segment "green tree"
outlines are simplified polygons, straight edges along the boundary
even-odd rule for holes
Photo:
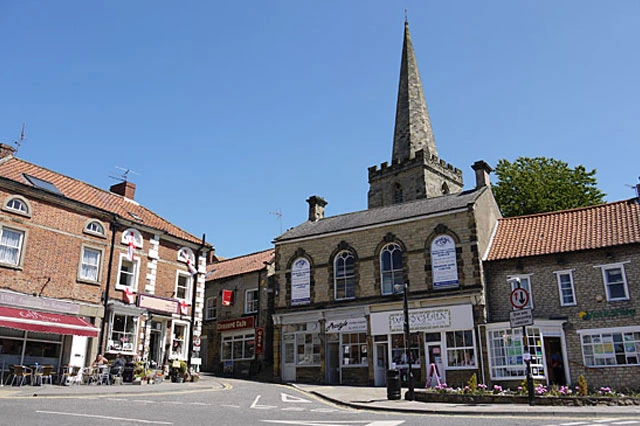
[[[498,179],[497,183],[492,186],[495,197],[503,215],[507,217],[555,211],[599,204],[603,202],[605,194],[597,188],[596,173],[595,169],[589,172],[581,164],[573,169],[565,162],[550,158],[540,157],[531,158],[521,157],[512,163],[504,159],[498,162],[495,172]]]

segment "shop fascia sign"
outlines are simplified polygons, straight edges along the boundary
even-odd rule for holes
[[[158,296],[141,293],[138,298],[138,307],[147,309],[151,311],[174,314],[174,313],[178,313],[178,301],[174,299],[170,299],[164,298]]]
[[[334,320],[327,320],[325,324],[325,333],[357,332],[367,332],[367,323],[366,318],[348,318],[350,319]]]
[[[55,300],[42,298],[24,294],[15,294],[0,292],[0,303],[2,304],[13,305],[22,308],[28,308],[53,311],[57,312],[78,315],[80,308],[78,304]]]
[[[243,329],[250,328],[254,328],[254,317],[252,316],[250,317],[242,318],[231,320],[219,321],[216,325],[216,331],[220,332],[223,331],[230,331]]]
[[[636,315],[636,309],[630,309],[620,308],[618,309],[605,309],[594,311],[581,311],[579,314],[580,319],[584,320],[601,319],[612,319],[624,316],[628,316],[633,317]]]
[[[411,331],[422,331],[443,328],[447,328],[451,327],[451,310],[448,308],[444,308],[440,309],[435,309],[412,311],[409,312],[409,326]],[[389,327],[391,332],[402,331],[404,330],[404,313],[401,313],[389,315]]]

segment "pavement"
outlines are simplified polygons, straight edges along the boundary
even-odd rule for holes
[[[640,406],[636,405],[591,406],[579,407],[518,404],[463,404],[408,401],[404,399],[396,400],[388,400],[386,387],[365,387],[300,384],[296,383],[289,386],[337,405],[356,409],[423,414],[493,416],[587,417],[591,418],[608,416],[640,418]],[[79,385],[67,386],[53,385],[33,386],[27,385],[20,387],[0,386],[0,398],[25,398],[102,397],[110,395],[162,394],[219,391],[231,388],[234,379],[202,375],[197,383],[172,383],[166,380],[159,384],[134,385],[125,383],[121,385]]]

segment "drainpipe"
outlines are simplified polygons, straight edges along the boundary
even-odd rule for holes
[[[102,320],[99,338],[98,353],[103,353],[105,336],[105,326],[107,321],[109,294],[113,261],[115,249],[115,245],[117,229],[117,224],[115,218],[110,224],[110,230],[112,234],[108,265],[106,281],[106,288],[104,292],[103,311],[103,318]]]
[[[192,367],[193,350],[193,346],[195,322],[195,309],[196,305],[197,285],[198,277],[200,272],[196,272],[196,273],[193,277],[192,293],[191,314],[190,331],[189,335],[192,342],[188,342],[188,366]],[[203,234],[202,238],[202,242],[200,248],[197,252],[199,256],[202,251],[206,246],[205,242],[206,234]],[[197,264],[198,267],[199,269],[199,265]]]

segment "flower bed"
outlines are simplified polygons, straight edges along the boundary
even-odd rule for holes
[[[528,404],[528,396],[524,395],[506,394],[476,394],[454,393],[441,393],[428,390],[415,390],[415,401],[428,402],[467,404]],[[620,405],[640,405],[640,397],[602,397],[588,396],[584,397],[580,396],[543,396],[535,395],[535,405],[572,406],[590,406],[607,405],[611,406]]]

